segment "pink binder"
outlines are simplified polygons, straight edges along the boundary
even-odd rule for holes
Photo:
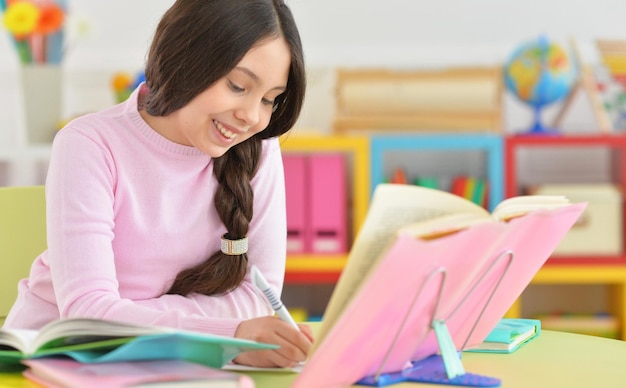
[[[291,154],[285,153],[283,156],[286,192],[287,232],[287,253],[304,253],[309,250],[308,235],[308,227],[309,221],[307,213],[308,203],[308,191],[307,156],[302,154]]]
[[[418,363],[429,360],[441,351],[442,359],[449,358],[439,339],[435,337],[433,328],[441,324],[447,327],[452,344],[452,353],[483,341],[522,292],[584,210],[586,204],[581,203],[550,211],[540,210],[506,223],[498,222],[480,224],[452,235],[428,241],[402,235],[391,246],[381,261],[306,364],[292,386],[296,388],[313,386],[324,387],[348,386],[359,381],[367,381],[368,385],[382,385],[402,381],[432,382],[445,380],[445,371],[429,380]],[[483,377],[487,386],[498,386],[498,379]],[[462,376],[448,379],[458,382]]]
[[[345,253],[347,249],[347,194],[345,156],[341,154],[312,154],[309,161],[310,213],[310,237],[311,251],[315,253]]]

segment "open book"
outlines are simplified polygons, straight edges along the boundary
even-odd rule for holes
[[[85,318],[74,318],[53,321],[40,330],[0,329],[0,364],[19,364],[22,360],[38,358],[46,356],[67,356],[84,363],[142,360],[177,359],[194,362],[219,369],[242,352],[250,350],[274,349],[278,346],[246,340],[162,327],[149,327],[114,321]]]
[[[369,271],[377,266],[382,254],[397,235],[406,233],[424,239],[431,239],[445,236],[483,222],[507,221],[537,209],[555,209],[571,203],[565,196],[551,195],[522,196],[506,199],[496,206],[491,213],[484,208],[464,198],[444,191],[413,185],[389,184],[380,184],[374,193],[366,219],[351,249],[348,260],[325,311],[320,329],[317,335],[313,351],[319,345],[366,278]]]
[[[443,191],[411,185],[382,184],[376,187],[365,222],[353,245],[348,259],[328,304],[309,359],[294,384],[293,388],[306,387],[314,382],[321,386],[344,386],[360,381],[367,385],[384,373],[385,380],[402,381],[433,382],[440,374],[425,376],[433,365],[424,366],[418,363],[435,360],[442,367],[436,357],[439,352],[445,364],[444,375],[452,370],[450,378],[463,375],[457,352],[481,344],[523,291],[585,209],[586,203],[572,204],[563,196],[531,196],[505,200],[491,213],[466,199]],[[466,373],[468,379],[475,377]]]

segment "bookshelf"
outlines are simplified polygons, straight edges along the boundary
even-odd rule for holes
[[[538,183],[529,180],[523,158],[534,151],[554,149],[576,154],[576,150],[604,150],[608,154],[607,171],[602,176],[626,193],[626,135],[518,136],[507,136],[491,133],[447,133],[381,134],[367,135],[302,133],[297,129],[280,139],[284,153],[308,153],[341,152],[348,158],[350,235],[353,240],[365,218],[373,188],[387,178],[391,154],[399,155],[399,159],[410,162],[413,171],[424,171],[430,164],[441,169],[446,160],[458,153],[458,157],[478,160],[451,164],[464,168],[473,167],[472,173],[481,174],[489,180],[489,208],[505,198],[522,193],[525,185]],[[530,285],[600,285],[607,287],[606,310],[620,322],[619,337],[626,340],[626,252],[614,255],[553,256],[537,274]],[[347,254],[289,254],[287,259],[285,283],[291,285],[333,285],[338,279],[347,259]],[[2,185],[19,183],[16,177],[23,175],[24,169],[31,175],[38,175],[30,170],[39,163],[46,164],[49,156],[49,147],[31,147],[26,150],[3,150],[0,154],[0,178],[4,178]],[[506,315],[512,317],[521,316],[525,298],[523,294]],[[409,156],[415,154],[427,155],[428,163],[414,163]],[[626,220],[626,207],[622,206],[621,218]],[[626,232],[622,231],[621,240],[626,242]],[[590,177],[578,171],[584,180]],[[469,170],[452,171],[466,174]]]
[[[626,189],[626,136],[609,135],[553,136],[505,136],[488,133],[420,134],[370,135],[366,137],[334,135],[312,137],[291,135],[283,144],[284,152],[323,152],[339,150],[353,154],[352,181],[354,204],[353,234],[355,235],[367,212],[367,203],[375,186],[387,179],[391,162],[390,155],[394,154],[417,174],[426,167],[410,159],[410,154],[426,154],[430,164],[442,169],[442,161],[451,158],[453,153],[459,153],[461,160],[466,157],[478,159],[478,163],[466,162],[454,163],[462,168],[451,173],[468,172],[462,169],[470,165],[489,180],[489,205],[490,209],[504,198],[522,194],[525,180],[519,155],[534,149],[551,148],[574,151],[579,147],[604,149],[609,153],[609,170],[605,175],[622,189]],[[620,338],[626,339],[626,253],[613,256],[591,255],[564,257],[552,256],[530,284],[561,285],[603,285],[607,287],[607,312],[615,316],[621,324],[619,334]],[[335,283],[346,261],[346,256],[302,255],[289,255],[287,263],[286,283]],[[506,314],[510,317],[521,317],[524,300],[523,294]],[[362,165],[358,164],[357,160],[363,160]],[[626,240],[626,234],[620,238]]]

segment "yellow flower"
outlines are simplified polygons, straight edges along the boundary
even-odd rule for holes
[[[31,33],[36,27],[40,17],[40,10],[33,4],[29,2],[15,2],[7,7],[3,19],[3,23],[8,30],[17,37],[20,37]]]

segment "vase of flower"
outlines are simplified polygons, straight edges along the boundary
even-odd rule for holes
[[[2,23],[9,33],[20,62],[20,78],[22,89],[27,137],[30,143],[51,142],[61,118],[62,90],[62,71],[61,64],[63,55],[64,39],[63,25],[67,6],[67,0],[0,0],[0,9],[3,13],[2,18]]]

